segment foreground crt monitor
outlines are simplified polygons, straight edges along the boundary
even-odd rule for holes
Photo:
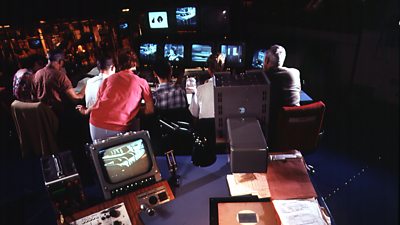
[[[103,194],[105,199],[109,199],[116,196],[124,194],[155,183],[161,180],[161,176],[152,149],[149,135],[147,131],[140,131],[138,132],[130,132],[103,140],[97,140],[94,144],[90,145],[91,156],[93,161]]]

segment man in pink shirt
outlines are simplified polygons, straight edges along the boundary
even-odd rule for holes
[[[90,119],[89,123],[92,140],[103,139],[115,135],[119,133],[137,129],[134,125],[134,120],[139,112],[141,104],[141,100],[144,99],[145,104],[144,109],[144,114],[150,114],[154,112],[154,107],[150,88],[146,80],[133,73],[130,69],[135,63],[135,56],[130,52],[119,54],[119,60],[121,71],[110,76],[105,79],[100,87],[98,94],[96,103],[91,107],[87,109],[82,106],[77,106],[77,108],[82,114],[86,114],[90,113]]]

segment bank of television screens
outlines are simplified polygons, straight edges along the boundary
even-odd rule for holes
[[[221,53],[225,55],[225,63],[227,66],[232,65],[238,66],[243,65],[243,46],[239,44],[235,45],[221,45]]]
[[[263,65],[265,57],[266,49],[259,49],[255,51],[253,55],[252,62],[252,67],[255,68],[259,68],[259,69],[263,68]]]
[[[176,21],[177,27],[191,27],[196,26],[197,22],[197,18],[196,7],[179,7],[181,8],[176,8]]]
[[[149,25],[151,29],[159,29],[168,28],[168,19],[167,12],[165,11],[160,11],[158,12],[148,12]]]
[[[193,44],[192,45],[192,52],[191,56],[192,58],[192,62],[206,62],[208,57],[212,54],[212,49],[211,45]]]
[[[165,44],[164,47],[164,58],[171,62],[180,62],[184,60],[184,45],[182,44]]]
[[[157,44],[151,43],[144,43],[140,45],[139,57],[142,61],[149,62],[153,62],[156,60],[157,54]]]
[[[104,150],[100,155],[106,177],[110,183],[115,184],[128,179],[147,173],[151,169],[152,163],[150,157],[147,153],[145,143],[142,139],[138,139],[131,142],[115,146]]]

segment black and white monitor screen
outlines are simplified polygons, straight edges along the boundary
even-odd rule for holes
[[[165,44],[164,49],[164,58],[165,58],[172,62],[178,62],[183,61],[184,57],[184,45],[182,44]]]
[[[212,54],[212,48],[210,45],[192,44],[192,62],[206,62],[208,57]]]
[[[141,60],[148,61],[155,61],[157,56],[157,44],[151,43],[145,43],[140,45],[139,57]]]
[[[148,15],[150,28],[155,29],[168,28],[168,19],[167,12],[165,11],[161,11],[159,12],[149,12]]]
[[[148,154],[146,149],[146,145],[142,138],[136,140],[109,148],[102,151],[100,155],[104,170],[110,183],[116,184],[120,182],[146,173],[150,170],[152,166],[152,162]]]
[[[255,51],[253,56],[252,63],[252,67],[255,68],[259,68],[259,69],[263,68],[263,65],[265,57],[266,49],[259,49]]]
[[[128,23],[124,22],[125,23],[120,23],[119,26],[120,29],[123,30],[129,29],[128,28]]]
[[[196,26],[197,22],[197,20],[196,7],[183,7],[179,8],[176,8],[176,20],[177,26]]]
[[[243,62],[243,49],[242,45],[221,45],[221,53],[225,55],[225,60],[226,64],[242,64]]]

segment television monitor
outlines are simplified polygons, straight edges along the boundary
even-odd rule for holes
[[[105,199],[109,199],[138,189],[142,187],[151,185],[161,180],[161,177],[152,148],[148,131],[140,131],[138,132],[129,132],[102,140],[97,140],[89,147],[90,149],[91,156],[99,181]]]
[[[31,38],[30,40],[29,38],[28,45],[29,43],[29,48],[34,49],[42,48],[42,44],[40,39],[38,38]]]
[[[184,59],[184,45],[182,44],[165,44],[164,47],[164,58],[171,62],[182,62]]]
[[[225,65],[228,66],[243,66],[244,64],[244,46],[241,44],[222,44],[221,47],[221,53],[225,55]]]
[[[140,46],[139,55],[139,59],[143,62],[153,62],[156,60],[157,56],[157,44],[153,43],[142,43]]]
[[[127,22],[124,22],[119,24],[119,29],[122,30],[127,30],[129,26]]]
[[[196,44],[192,44],[191,48],[192,50],[191,54],[192,62],[198,63],[199,62],[205,63],[206,62],[208,57],[212,54],[212,46],[210,45]]]
[[[196,7],[179,7],[181,8],[176,8],[176,23],[177,27],[193,27],[197,25],[197,18]]]
[[[252,62],[251,66],[254,68],[258,69],[262,69],[265,57],[266,49],[259,49],[255,51],[253,55]]]
[[[156,12],[148,12],[149,25],[151,29],[159,29],[168,28],[168,16],[166,11],[160,11]]]

